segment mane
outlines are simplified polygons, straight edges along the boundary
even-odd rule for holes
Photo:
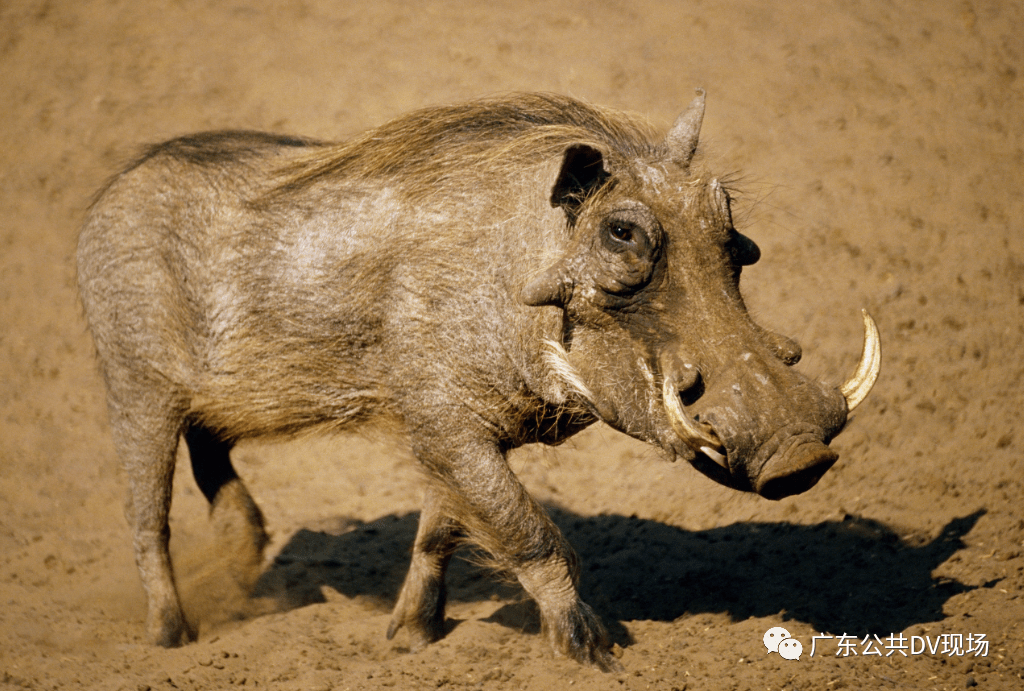
[[[279,170],[278,182],[270,194],[286,194],[337,176],[349,179],[383,179],[409,182],[408,188],[437,189],[454,176],[472,170],[484,177],[561,155],[570,144],[591,145],[613,159],[645,157],[658,153],[652,127],[640,117],[591,105],[563,95],[530,93],[475,100],[459,105],[434,107],[415,111],[347,141],[318,147]]]

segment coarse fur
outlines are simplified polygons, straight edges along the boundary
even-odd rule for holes
[[[148,634],[157,644],[176,645],[195,637],[181,610],[167,549],[171,477],[179,436],[186,439],[195,476],[223,541],[241,556],[240,582],[250,583],[266,542],[262,516],[230,463],[230,449],[239,439],[375,427],[403,431],[430,477],[410,567],[387,636],[405,627],[416,645],[444,635],[444,570],[458,542],[468,539],[514,576],[539,604],[545,634],[558,652],[605,670],[618,668],[602,624],[576,592],[579,571],[575,553],[510,470],[504,454],[525,442],[559,443],[598,419],[687,460],[723,484],[760,491],[769,478],[776,493],[806,490],[835,458],[818,451],[845,423],[845,407],[835,390],[789,370],[785,353],[792,343],[752,324],[738,293],[740,268],[757,260],[756,246],[732,227],[727,191],[693,159],[703,108],[703,93],[661,142],[641,120],[552,94],[522,94],[418,111],[341,144],[250,132],[217,132],[184,137],[149,148],[100,192],[86,216],[78,247],[78,283],[106,385],[113,438],[131,484],[127,508],[138,564],[149,598]],[[709,422],[678,424],[663,398],[663,386]],[[689,436],[713,438],[728,468],[713,465]],[[791,439],[809,443],[796,466],[786,450]],[[741,383],[749,393],[741,402],[732,393]]]

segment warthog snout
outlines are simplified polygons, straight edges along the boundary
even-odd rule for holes
[[[832,466],[838,458],[838,454],[827,446],[815,433],[793,434],[787,432],[784,439],[769,456],[756,476],[751,479],[754,491],[766,498],[775,500],[803,492],[814,486],[817,482]]]
[[[865,340],[861,360],[853,377],[836,389],[793,372],[789,367],[799,359],[800,347],[789,339],[771,333],[767,349],[775,356],[758,356],[749,350],[724,369],[710,389],[699,367],[675,354],[663,356],[663,401],[673,430],[683,443],[694,467],[725,486],[754,492],[768,499],[779,499],[810,490],[839,457],[827,444],[843,429],[849,413],[864,399],[877,377],[881,358],[878,331],[871,317],[864,312]]]

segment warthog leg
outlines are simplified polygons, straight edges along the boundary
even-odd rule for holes
[[[389,634],[404,623],[417,622],[419,636],[439,634],[443,615],[443,568],[451,551],[452,521],[437,514],[442,511],[464,528],[467,539],[485,550],[498,568],[514,574],[539,607],[544,635],[559,654],[606,671],[620,668],[612,654],[606,630],[595,613],[580,599],[577,588],[579,575],[576,554],[543,509],[533,500],[511,470],[502,451],[496,445],[468,442],[463,450],[448,451],[442,459],[431,449],[416,448],[417,455],[441,482],[442,491],[433,490],[423,514],[412,565],[397,606]]]
[[[146,396],[124,398],[125,403],[115,403],[117,398],[112,389],[110,396],[110,415],[114,443],[131,484],[125,509],[126,517],[132,529],[135,556],[147,596],[148,607],[147,634],[152,642],[165,647],[177,646],[195,639],[196,633],[185,619],[175,584],[168,548],[170,533],[168,523],[175,458],[181,424],[181,402],[173,395],[151,389]]]
[[[218,542],[218,552],[227,557],[234,580],[246,594],[250,593],[260,574],[264,549],[269,540],[265,530],[264,519],[260,510],[237,474],[230,460],[231,442],[222,440],[210,430],[198,425],[190,425],[184,435],[189,451],[193,474],[200,489],[210,503],[210,515]]]
[[[610,654],[610,641],[600,618],[578,595],[578,572],[575,553],[571,562],[557,556],[545,562],[530,564],[518,571],[518,578],[523,587],[538,603],[541,608],[543,633],[555,651],[563,654],[581,663],[593,666],[605,672],[620,671],[622,665]]]
[[[428,485],[416,535],[410,567],[394,610],[387,634],[389,641],[402,626],[408,630],[413,649],[418,649],[443,637],[446,599],[445,571],[456,546],[460,531],[459,525],[446,514],[444,503],[445,492],[432,485]]]

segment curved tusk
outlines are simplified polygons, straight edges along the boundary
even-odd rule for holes
[[[722,466],[726,468],[725,447],[713,430],[699,423],[688,416],[683,409],[680,401],[678,389],[671,380],[665,380],[663,384],[663,400],[667,411],[670,424],[677,435],[689,446],[696,451],[703,453]]]
[[[722,454],[714,450],[707,446],[702,446],[699,450],[722,467],[728,470],[727,458]]]
[[[876,324],[866,310],[862,310],[865,332],[864,344],[861,359],[857,369],[852,378],[840,386],[840,391],[846,400],[849,412],[853,411],[867,396],[877,379],[880,370],[881,350],[879,333]]]

